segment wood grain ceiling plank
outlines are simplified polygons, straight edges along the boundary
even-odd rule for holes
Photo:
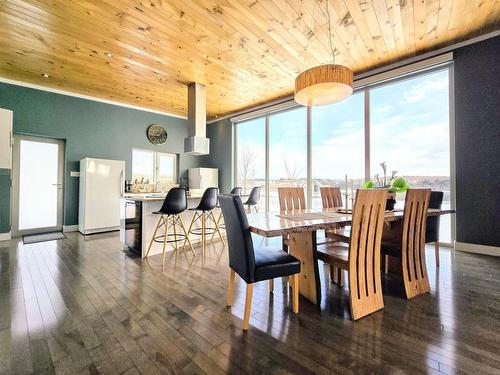
[[[381,64],[384,61],[388,61],[388,52],[382,32],[371,1],[366,1],[362,2],[358,2],[364,18],[364,23],[368,29],[371,36],[374,42],[377,55],[377,59],[375,63],[377,65]]]
[[[297,42],[297,46],[296,51],[301,51],[301,56],[306,63],[302,65],[302,70],[307,65],[316,65],[325,63],[325,55],[328,56],[328,48],[322,45],[310,28],[302,20],[303,14],[298,14],[290,2],[277,0],[257,0],[257,3],[268,13],[264,17],[272,19],[275,26],[278,30],[284,30],[294,38]],[[246,2],[251,4],[253,0],[251,0]]]
[[[441,45],[445,43],[451,15],[453,0],[440,0],[438,15],[437,31],[436,32],[437,39],[436,44]]]
[[[358,26],[354,24],[353,19],[344,1],[329,1],[328,3],[330,11],[330,15],[335,29],[338,35],[342,38],[349,38],[346,40],[350,40],[351,49],[351,53],[357,60],[354,69],[364,70],[369,65],[373,64],[372,56],[367,48],[358,31]]]
[[[342,39],[333,25],[330,33],[328,29],[328,23],[324,5],[324,1],[318,0],[309,1],[295,0],[284,0],[291,4],[296,9],[302,9],[303,13],[302,20],[309,30],[313,32],[315,38],[320,41],[322,48],[326,50],[325,55],[326,60],[331,59],[330,36],[331,35],[337,63],[349,66],[353,71],[358,69],[359,60],[351,50],[352,49],[347,40]],[[310,68],[314,65],[310,62],[306,62],[304,69]]]
[[[368,27],[367,28],[365,17],[363,12],[357,0],[343,0],[355,25],[358,32],[362,39],[366,49],[370,54],[372,61],[377,62],[381,60],[383,55],[383,51],[380,51],[377,46]]]
[[[391,25],[390,17],[388,12],[387,5],[385,0],[373,0],[373,9],[378,21],[379,27],[382,33],[388,54],[388,58],[392,60],[396,55],[396,39],[393,33],[393,29]]]
[[[329,62],[330,48],[326,11],[326,0],[147,0],[12,0],[0,2],[0,75],[78,93],[176,113],[186,113],[186,83],[196,81],[207,85],[207,112],[210,118],[292,94],[295,76],[308,66]],[[333,41],[337,62],[348,66],[357,73],[425,51],[497,29],[500,22],[500,0],[330,0]],[[41,77],[46,71],[52,75],[50,79]]]
[[[393,33],[395,41],[395,45],[398,56],[399,55],[406,53],[406,48],[404,35],[404,31],[401,12],[399,0],[386,0],[387,7],[389,18]]]

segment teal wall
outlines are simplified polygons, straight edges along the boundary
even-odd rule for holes
[[[233,186],[233,182],[232,151],[233,146],[232,141],[232,122],[228,119],[226,119],[207,125],[207,137],[210,138],[210,154],[202,157],[201,161],[205,167],[219,168],[219,185],[221,193],[229,193]]]
[[[10,231],[10,170],[6,169],[0,169],[0,233],[5,233]]]
[[[126,178],[131,179],[131,168],[132,148],[142,148],[179,154],[180,176],[184,175],[187,168],[201,166],[199,157],[183,154],[183,141],[187,134],[187,120],[97,102],[8,84],[0,83],[0,107],[14,111],[14,133],[19,133],[65,139],[66,143],[66,162],[64,203],[65,207],[64,218],[64,225],[74,225],[78,223],[78,200],[79,178],[70,176],[70,171],[79,171],[79,160],[86,157],[126,160]],[[5,185],[9,178],[5,176],[5,172],[0,172],[0,233],[8,231],[10,224],[10,185]],[[165,145],[155,147],[146,138],[146,128],[153,123],[159,123],[167,129],[168,139]]]

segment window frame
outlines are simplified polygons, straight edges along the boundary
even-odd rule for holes
[[[137,151],[151,153],[153,154],[153,164],[152,168],[153,176],[153,180],[149,183],[156,186],[159,183],[170,183],[174,184],[178,183],[178,178],[179,174],[178,167],[178,158],[179,160],[178,154],[158,151],[148,149],[136,148],[132,148],[132,181],[134,181],[134,152]],[[173,173],[173,180],[166,182],[159,182],[159,176],[160,172],[159,171],[159,160],[161,156],[173,157],[173,166],[174,164]]]
[[[365,84],[354,84],[354,93],[361,92],[364,96],[364,124],[365,180],[371,179],[371,151],[370,134],[371,130],[370,121],[370,90],[384,86],[446,70],[448,74],[449,108],[449,121],[450,183],[450,207],[455,210],[456,204],[455,141],[454,132],[455,127],[454,104],[454,75],[453,60],[447,61],[441,61],[434,65],[422,67],[418,69],[400,73],[388,78],[384,76],[382,80],[375,80]],[[267,111],[262,109],[237,117],[231,118],[233,137],[233,164],[234,172],[232,182],[233,186],[237,181],[238,172],[237,145],[238,124],[257,118],[265,118],[265,168],[265,211],[269,212],[269,117],[278,113],[295,109],[302,106],[292,101],[291,103],[281,103],[277,106],[269,108]],[[306,149],[307,157],[307,193],[306,202],[308,207],[312,207],[312,143],[311,139],[312,119],[311,108],[307,107],[306,123],[307,135]],[[445,246],[452,246],[456,237],[455,218],[452,214],[451,221],[451,243],[441,243]]]

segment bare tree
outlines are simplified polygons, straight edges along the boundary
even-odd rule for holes
[[[300,169],[296,163],[291,164],[288,160],[286,156],[287,155],[282,155],[282,157],[284,164],[285,171],[287,178],[287,180],[291,183],[292,183],[298,179],[301,170]]]
[[[243,186],[243,192],[247,194],[247,188],[250,183],[254,178],[255,174],[256,162],[256,156],[255,152],[251,150],[247,147],[245,147],[242,153],[242,155],[239,161],[239,166],[238,170],[240,175],[240,180]]]

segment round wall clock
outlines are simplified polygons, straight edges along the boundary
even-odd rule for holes
[[[161,126],[157,124],[153,124],[148,127],[147,132],[147,136],[150,142],[156,145],[160,145],[165,143],[167,140],[168,135],[167,134],[166,129]]]

